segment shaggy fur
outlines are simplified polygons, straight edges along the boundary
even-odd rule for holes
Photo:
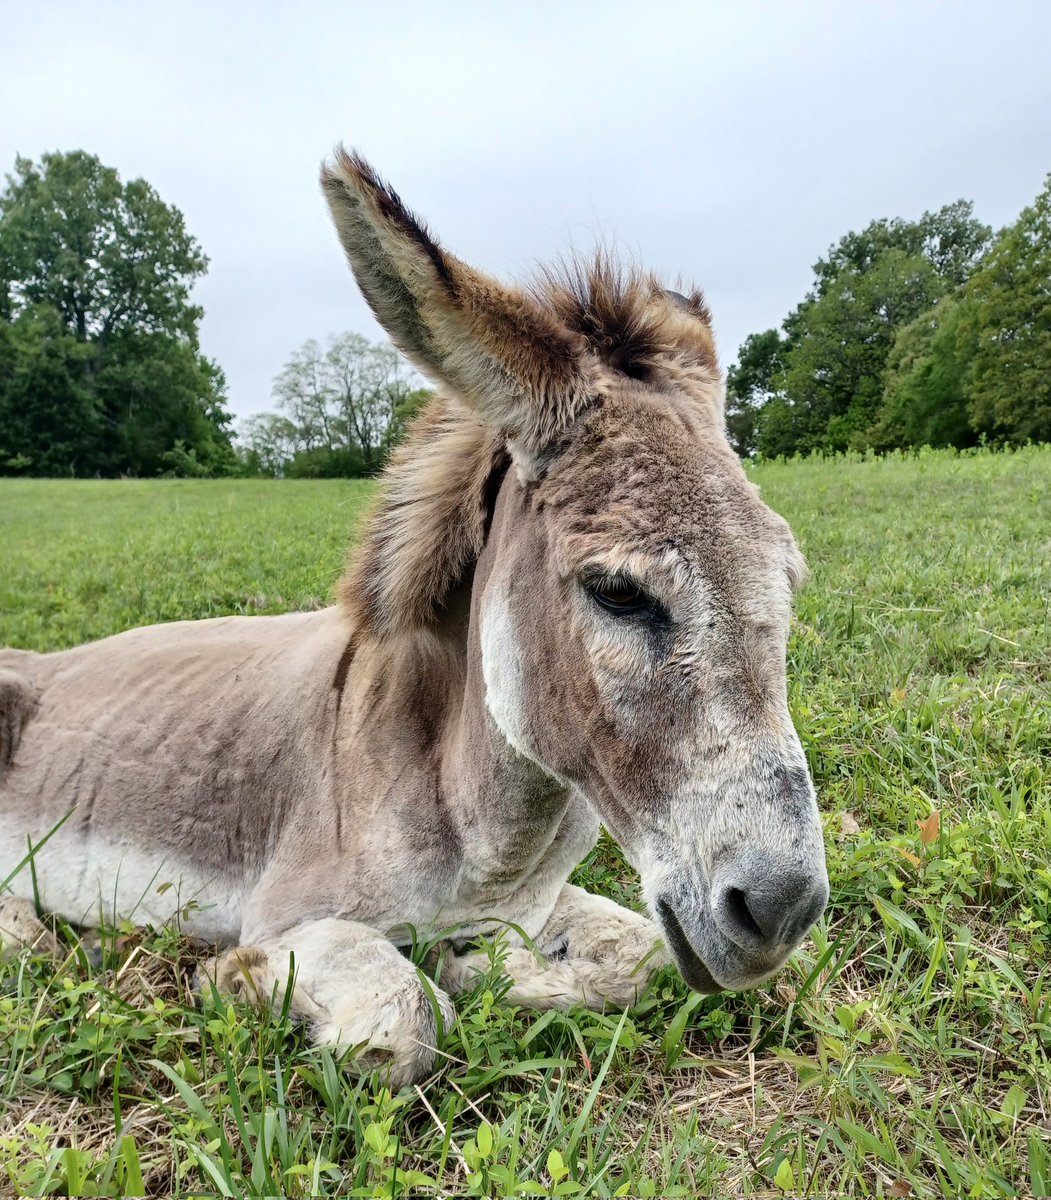
[[[362,633],[377,636],[440,625],[448,599],[480,554],[493,499],[490,489],[508,462],[506,439],[461,404],[438,396],[419,417],[385,473],[385,489],[339,588],[339,598]],[[560,325],[582,335],[595,358],[616,375],[641,380],[668,391],[668,404],[696,404],[698,422],[717,429],[723,421],[723,396],[708,309],[698,289],[685,296],[665,290],[653,276],[621,268],[602,252],[589,262],[579,261],[545,271],[530,293],[517,299],[525,312],[531,298]],[[454,260],[439,249],[421,224],[407,215],[401,227],[423,243],[441,281],[451,279]],[[563,424],[573,417],[568,411],[553,419],[544,442],[548,462],[557,450]],[[369,183],[388,206],[398,199],[370,174]],[[370,299],[375,314],[390,313],[392,304]],[[589,408],[600,404],[603,391],[597,386]],[[404,317],[409,303],[403,299],[399,310]],[[359,161],[339,160],[344,167]],[[430,354],[434,345],[424,337]]]
[[[636,270],[627,270],[601,250],[590,260],[579,259],[563,267],[546,270],[532,290],[532,295],[553,312],[560,324],[585,336],[589,350],[607,367],[632,379],[661,381],[661,377],[677,370],[695,374],[698,386],[696,397],[703,405],[709,398],[709,389],[719,376],[710,312],[699,289],[685,295],[665,289],[655,276]]]
[[[459,403],[438,398],[417,418],[405,443],[396,451],[386,472],[382,497],[369,520],[360,544],[339,587],[339,599],[362,636],[380,637],[437,627],[445,619],[450,596],[481,553],[495,497],[490,493],[508,464],[503,439]]]
[[[44,943],[32,906],[33,876],[19,866],[32,843],[41,904],[77,924],[125,918],[171,923],[227,949],[202,967],[202,979],[254,999],[282,993],[297,967],[290,1006],[320,1043],[358,1048],[357,1069],[382,1068],[396,1087],[429,1072],[452,999],[486,960],[468,947],[474,937],[514,929],[504,961],[512,1002],[540,1007],[627,1005],[669,956],[696,989],[747,988],[779,967],[823,909],[828,890],[816,801],[786,703],[785,654],[792,590],[803,564],[786,524],[763,505],[726,442],[710,318],[698,293],[669,292],[644,273],[619,271],[607,260],[549,275],[532,292],[491,281],[443,250],[361,158],[340,151],[321,179],[345,251],[364,294],[391,336],[440,388],[392,464],[335,606],[322,612],[152,625],[55,655],[0,650],[0,879],[13,873],[13,896],[0,899],[0,939]],[[652,919],[567,884],[568,875],[594,844],[602,820],[638,869]],[[398,948],[417,938],[449,938],[453,947],[427,987]]]

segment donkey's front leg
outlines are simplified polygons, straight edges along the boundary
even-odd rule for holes
[[[438,1035],[435,1007],[446,1027],[453,1019],[453,1007],[447,995],[436,987],[425,988],[414,966],[378,931],[358,922],[329,918],[302,924],[272,939],[263,937],[256,946],[234,948],[202,965],[203,982],[214,981],[219,990],[253,1001],[282,1003],[293,960],[295,976],[289,1011],[307,1025],[312,1042],[342,1050],[359,1048],[348,1068],[360,1073],[378,1069],[394,1090],[429,1074],[434,1064]]]
[[[656,970],[671,961],[660,939],[660,932],[652,921],[608,899],[566,883],[552,913],[534,944],[535,950],[519,947],[508,951],[502,967],[513,983],[505,999],[522,1007],[566,1009],[578,1004],[599,1010],[605,1007],[625,1008],[633,1005]],[[489,955],[478,952],[447,958],[440,977],[442,985],[454,995],[471,986],[475,978],[488,968]]]

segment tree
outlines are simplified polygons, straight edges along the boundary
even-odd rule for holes
[[[395,408],[390,429],[389,443],[391,447],[399,443],[405,436],[412,423],[425,406],[434,396],[434,392],[425,387],[418,387],[408,392]]]
[[[122,183],[117,172],[83,151],[43,155],[39,165],[20,157],[0,199],[0,323],[7,327],[0,344],[0,412],[5,420],[0,442],[0,471],[22,470],[46,474],[151,474],[192,460],[196,470],[226,470],[233,462],[222,372],[200,354],[196,334],[202,311],[190,302],[191,287],[206,269],[206,259],[177,209],[165,204],[144,179]],[[169,457],[181,441],[186,458]]]
[[[373,344],[357,333],[329,337],[326,349],[313,338],[296,350],[274,381],[273,394],[283,415],[263,414],[250,419],[243,436],[252,467],[270,473],[304,477],[335,475],[371,475],[380,469],[414,413],[431,394],[423,389],[413,389],[411,371],[390,344]]]
[[[959,298],[950,296],[899,330],[887,361],[883,400],[878,419],[868,435],[872,446],[880,450],[920,445],[966,447],[978,441],[970,422],[967,389],[974,342],[961,327],[963,304]]]
[[[295,351],[273,382],[272,393],[280,408],[288,414],[288,420],[296,431],[296,448],[309,453],[322,448],[330,450],[338,443],[334,425],[336,418],[336,398],[326,365],[324,351],[316,339],[310,339],[299,349]]]
[[[243,447],[242,454],[246,469],[250,474],[280,476],[296,454],[300,444],[298,427],[286,417],[275,413],[260,413],[247,418],[240,432],[240,439]]]
[[[40,165],[19,156],[0,201],[0,276],[7,284],[9,312],[16,316],[25,306],[50,305],[80,342],[91,340],[101,352],[110,338],[126,332],[153,332],[194,340],[201,310],[188,301],[193,281],[206,273],[207,260],[196,241],[187,233],[181,212],[163,203],[151,186],[141,178],[122,185],[117,171],[81,150],[66,154],[43,154]]]
[[[180,442],[210,474],[225,474],[236,462],[229,436],[230,419],[223,406],[226,382],[220,367],[200,355],[188,341],[149,333],[127,333],[115,338],[94,379],[100,412],[109,432],[105,442],[108,458],[100,457],[102,472],[149,476],[171,470],[170,452]]]
[[[789,456],[798,452],[804,440],[801,425],[802,410],[798,410],[783,396],[778,396],[767,403],[761,411],[754,435],[757,449],[764,456],[770,458]]]
[[[397,411],[411,392],[411,374],[403,359],[390,344],[372,344],[360,334],[346,333],[330,339],[326,360],[342,425],[348,440],[360,450],[367,474],[372,474],[380,467],[398,435]]]
[[[727,372],[726,421],[730,441],[739,455],[746,458],[756,450],[757,426],[760,412],[774,397],[782,394],[784,387],[786,340],[778,330],[772,328],[762,333],[749,335],[741,346],[736,363]]]
[[[103,437],[103,427],[93,391],[87,381],[86,364],[93,351],[68,333],[55,309],[45,305],[23,309],[15,321],[0,323],[0,471],[49,475],[84,473],[97,458]]]
[[[898,330],[963,283],[989,245],[991,230],[974,218],[972,203],[960,200],[914,221],[880,219],[843,237],[814,265],[814,283],[802,302],[786,318],[781,328],[747,338],[728,376],[727,428],[742,453],[755,448],[765,455],[863,447],[883,402],[883,373]]]
[[[1005,230],[969,281],[900,331],[888,360],[883,404],[870,438],[877,448],[918,444],[969,446],[983,436],[995,441],[1019,442],[1051,438],[1051,175],[1044,190],[1013,226]]]
[[[792,446],[795,451],[829,450],[838,451],[862,443],[878,412],[883,396],[883,370],[898,329],[934,304],[945,289],[927,258],[894,248],[885,251],[865,272],[847,266],[807,309],[795,330],[795,342],[785,359],[785,395],[791,410]],[[772,453],[770,438],[760,420],[759,444],[764,453]]]
[[[1033,204],[1024,209],[1016,223],[1003,232],[993,249],[965,288],[967,303],[962,320],[962,328],[973,338],[974,348],[967,391],[972,427],[997,439],[1018,443],[1031,440],[1051,440],[1051,174]]]
[[[814,265],[815,283],[812,298],[821,297],[845,270],[863,274],[874,269],[886,251],[897,250],[910,257],[922,256],[948,288],[959,286],[967,280],[991,243],[992,229],[974,218],[972,202],[961,199],[934,212],[925,212],[917,221],[907,221],[901,218],[875,220],[859,232],[849,232]]]

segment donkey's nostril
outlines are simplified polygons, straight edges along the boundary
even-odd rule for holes
[[[768,858],[752,855],[749,862],[732,865],[713,889],[713,915],[715,923],[726,938],[744,950],[767,952],[798,942],[823,911],[828,895],[825,873],[810,875]]]
[[[725,894],[724,901],[726,915],[732,924],[753,938],[759,940],[765,940],[765,934],[749,908],[746,895],[741,889],[730,887]]]

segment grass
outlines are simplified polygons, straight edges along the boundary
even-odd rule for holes
[[[990,1196],[1051,1193],[1051,972],[1048,949],[1051,908],[1051,447],[1013,453],[763,465],[752,470],[768,501],[792,521],[815,575],[800,599],[790,658],[792,708],[822,797],[832,885],[830,912],[780,978],[750,994],[699,998],[668,971],[631,1014],[531,1014],[501,1007],[496,973],[460,1003],[441,1071],[423,1086],[392,1096],[372,1080],[352,1081],[326,1051],[309,1048],[279,1013],[269,1022],[214,997],[195,1008],[187,985],[195,953],[171,931],[113,930],[91,957],[69,936],[62,966],[23,956],[0,967],[0,1187],[24,1194],[557,1195],[825,1194]],[[367,484],[227,482],[1,483],[0,642],[55,649],[148,621],[291,609],[325,602],[368,494]],[[636,885],[613,845],[604,841],[578,872],[578,881],[630,902]]]

